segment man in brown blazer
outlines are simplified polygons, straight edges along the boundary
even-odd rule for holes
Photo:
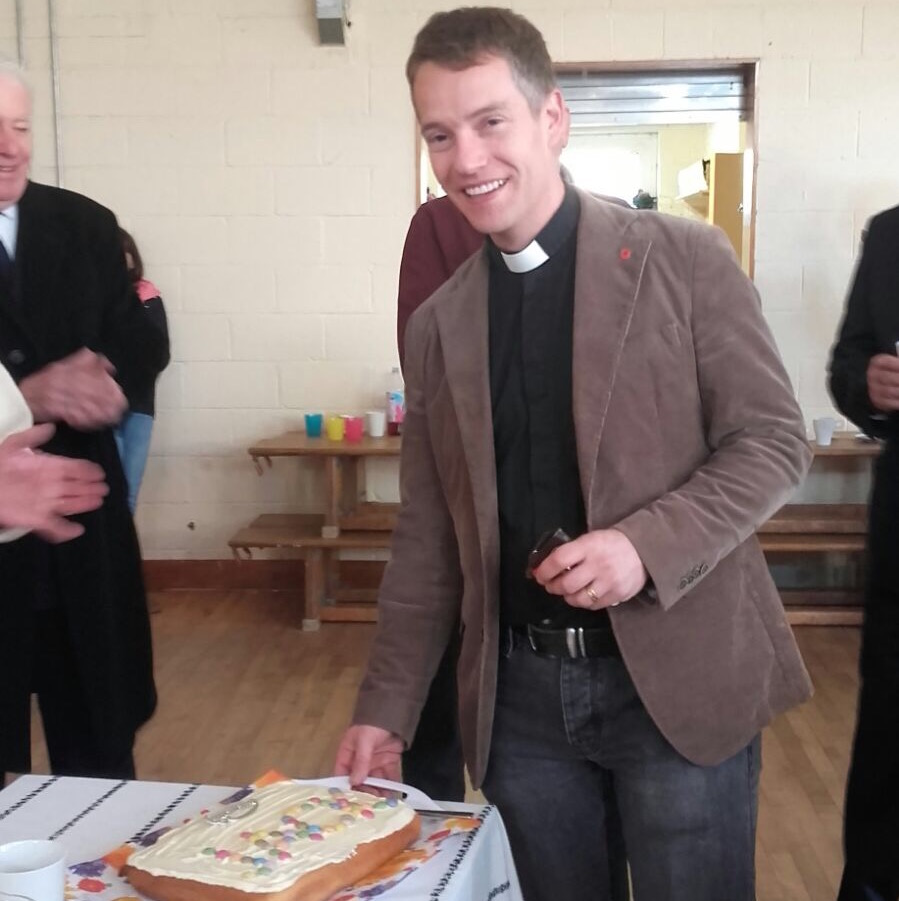
[[[351,726],[339,747],[336,768],[358,782],[370,774],[395,776],[449,632],[460,621],[459,698],[463,745],[471,779],[503,813],[527,901],[608,899],[601,779],[610,772],[621,816],[636,901],[747,901],[754,897],[754,842],[760,730],[773,716],[810,696],[810,684],[753,532],[788,499],[810,462],[802,419],[755,293],[720,232],[699,223],[620,208],[563,185],[557,166],[569,124],[543,40],[530,23],[508,10],[469,8],[434,15],[418,35],[407,68],[416,113],[438,179],[472,225],[489,236],[486,252],[475,256],[409,320],[406,345],[407,406],[401,472],[402,507],[380,595],[378,632]],[[540,560],[527,551],[556,526],[574,537]]]

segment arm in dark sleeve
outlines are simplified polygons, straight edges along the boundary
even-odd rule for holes
[[[406,326],[409,318],[419,305],[447,280],[452,273],[448,271],[439,245],[434,222],[425,203],[417,210],[412,219],[406,237],[400,265],[397,316],[397,338],[400,363],[404,364],[404,343]]]
[[[411,314],[455,273],[457,269],[483,245],[485,237],[474,229],[448,197],[441,197],[423,204],[414,215],[407,234],[400,267],[397,326],[398,346],[401,366],[404,360],[404,345],[406,325]]]
[[[127,396],[134,387],[152,381],[167,363],[169,354],[167,333],[155,328],[147,328],[147,318],[130,282],[119,238],[117,221],[109,211],[101,210],[96,213],[96,223],[90,245],[102,297],[103,310],[99,346],[92,349],[107,356],[116,368],[116,376]]]
[[[870,402],[867,384],[867,371],[870,360],[876,353],[893,352],[894,347],[881,347],[876,332],[873,314],[874,292],[874,269],[883,259],[882,254],[888,249],[884,246],[878,222],[875,218],[865,239],[848,299],[845,312],[832,353],[829,369],[829,386],[831,394],[839,410],[861,429],[872,436],[885,437],[893,431],[894,417],[879,413]]]
[[[160,364],[156,372],[157,376],[170,362],[170,342],[166,314],[163,302],[159,295],[141,303],[147,325],[161,336],[163,343],[159,360]]]

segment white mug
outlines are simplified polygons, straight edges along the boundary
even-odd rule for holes
[[[65,851],[58,843],[47,840],[23,840],[0,845],[0,900],[5,901],[59,901],[64,901],[65,879]]]
[[[813,419],[813,426],[816,443],[820,446],[828,446],[831,444],[834,432],[838,424],[836,419],[832,417],[822,417]]]
[[[386,430],[386,412],[375,410],[366,412],[365,416],[367,433],[372,437],[384,437]]]

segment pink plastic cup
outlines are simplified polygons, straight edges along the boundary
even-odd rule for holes
[[[357,443],[361,442],[363,434],[363,418],[359,416],[348,416],[344,418],[345,428],[344,437],[347,442],[353,443]]]

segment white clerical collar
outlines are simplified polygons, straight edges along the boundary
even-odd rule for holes
[[[530,244],[517,253],[509,254],[501,251],[501,255],[508,269],[513,273],[520,274],[532,271],[540,267],[549,259],[548,255],[536,240],[532,240]]]

